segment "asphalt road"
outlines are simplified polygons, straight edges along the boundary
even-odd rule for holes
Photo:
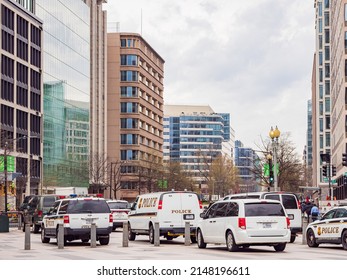
[[[347,252],[343,250],[341,245],[321,245],[317,248],[310,248],[306,245],[303,245],[301,235],[299,235],[294,243],[288,244],[284,252],[277,252],[271,247],[252,247],[235,252],[227,252],[225,245],[207,245],[207,249],[199,249],[195,243],[188,246],[184,246],[184,239],[180,237],[171,241],[160,238],[160,246],[155,246],[149,243],[147,236],[137,236],[136,240],[129,242],[128,247],[123,247],[122,238],[123,234],[120,228],[111,234],[110,244],[105,246],[97,244],[96,248],[91,248],[90,243],[82,243],[78,241],[69,242],[63,249],[59,249],[54,238],[47,244],[41,243],[40,234],[31,234],[30,250],[25,250],[24,242],[25,234],[20,230],[11,228],[9,233],[0,233],[0,260],[347,260]]]

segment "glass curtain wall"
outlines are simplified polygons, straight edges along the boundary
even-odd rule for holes
[[[89,181],[88,156],[89,152],[90,84],[90,8],[81,0],[70,1],[66,0],[36,0],[36,14],[44,22],[43,26],[44,34],[43,38],[44,44],[43,72],[44,95],[44,130],[43,181],[44,187],[59,186],[67,186],[88,187]]]

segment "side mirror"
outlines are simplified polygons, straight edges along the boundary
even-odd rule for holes
[[[200,218],[205,219],[206,217],[205,212],[201,213],[200,214]]]
[[[130,210],[132,210],[132,211],[136,209],[136,203],[134,203],[133,205],[132,203]]]

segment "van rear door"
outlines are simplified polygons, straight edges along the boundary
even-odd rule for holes
[[[176,192],[170,193],[163,193],[161,201],[161,208],[163,209],[158,209],[159,215],[161,216],[160,223],[161,221],[160,227],[168,228],[171,227],[184,227],[186,221],[190,222],[191,226],[196,226],[198,220],[200,216],[201,211],[200,206],[199,199],[196,193]]]

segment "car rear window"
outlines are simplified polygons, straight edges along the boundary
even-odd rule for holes
[[[108,202],[109,207],[112,209],[129,209],[130,207],[129,203],[125,202]]]
[[[228,198],[228,197],[225,199],[259,199],[260,197],[260,195],[242,195],[238,196],[232,196]]]
[[[293,195],[287,195],[283,194],[282,197],[282,202],[285,209],[298,209],[298,205],[296,197]]]
[[[67,214],[86,213],[110,213],[110,210],[108,204],[103,200],[70,200],[68,204],[67,210]]]
[[[43,200],[43,207],[51,207],[53,205],[56,200],[56,199],[57,198],[53,197],[49,196],[51,197],[44,197]]]
[[[246,217],[265,216],[285,216],[285,213],[283,208],[281,204],[277,203],[246,203],[245,206],[245,215]]]

